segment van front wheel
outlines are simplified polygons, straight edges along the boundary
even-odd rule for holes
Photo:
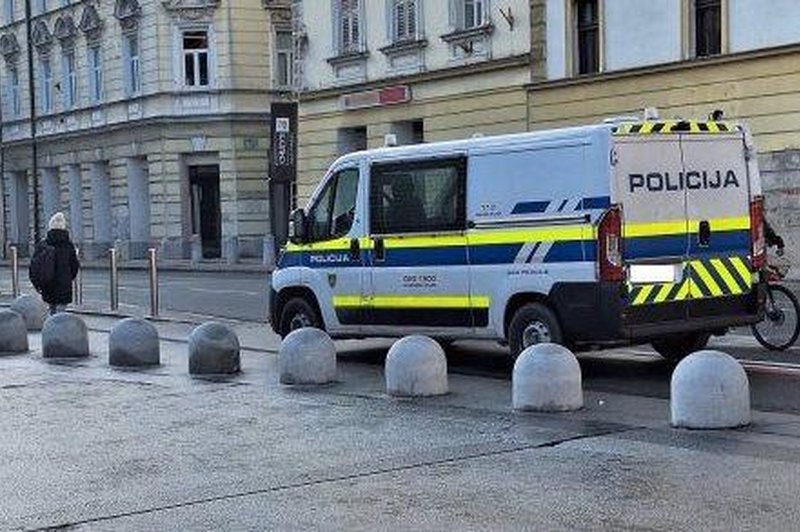
[[[294,330],[305,327],[322,328],[322,320],[315,308],[306,299],[299,297],[293,297],[284,306],[280,316],[279,327],[279,333],[281,337],[285,337]]]
[[[705,348],[711,336],[708,332],[698,332],[677,336],[669,337],[651,342],[651,346],[664,358],[668,360],[677,362],[694,352]]]
[[[548,307],[540,303],[530,303],[522,306],[515,313],[509,326],[508,336],[512,359],[516,359],[525,348],[540,343],[550,343],[563,344],[563,338],[561,328],[555,315]]]

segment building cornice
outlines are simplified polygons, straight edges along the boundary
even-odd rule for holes
[[[501,59],[495,59],[474,63],[464,64],[447,68],[408,75],[387,76],[373,81],[300,92],[299,101],[311,101],[333,97],[337,97],[344,94],[362,90],[369,90],[382,87],[388,84],[410,84],[449,79],[468,75],[484,73],[518,67],[528,67],[530,62],[530,55],[526,53]]]
[[[663,73],[668,73],[701,68],[705,68],[727,64],[800,53],[800,44],[793,44],[784,46],[775,47],[751,51],[732,53],[716,56],[690,59],[609,72],[543,81],[537,81],[527,84],[526,88],[532,91],[591,84],[620,79],[630,78]]]
[[[220,0],[162,0],[162,4],[164,8],[171,17],[182,21],[193,22],[209,21],[213,19],[214,13],[220,4]]]

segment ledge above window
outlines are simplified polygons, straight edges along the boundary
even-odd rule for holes
[[[472,40],[478,37],[485,37],[491,35],[494,30],[494,24],[488,23],[477,27],[466,29],[459,29],[440,36],[440,39],[447,43],[456,44],[463,42]]]
[[[346,51],[325,60],[331,65],[335,67],[365,60],[369,55],[369,51],[365,50],[358,51]]]
[[[420,50],[427,47],[428,43],[427,39],[423,38],[417,39],[410,39],[397,41],[390,44],[379,49],[380,52],[389,57],[403,54]]]

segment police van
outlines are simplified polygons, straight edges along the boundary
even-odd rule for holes
[[[380,337],[425,334],[441,340],[490,339],[509,344],[512,355],[537,342],[556,342],[581,350],[650,342],[664,357],[679,358],[705,345],[711,335],[761,320],[764,294],[757,275],[766,258],[761,187],[752,139],[744,125],[722,121],[628,119],[581,127],[397,147],[393,146],[347,154],[333,163],[305,209],[293,212],[291,241],[281,253],[271,281],[270,320],[281,336],[306,325],[322,328],[335,338]]]

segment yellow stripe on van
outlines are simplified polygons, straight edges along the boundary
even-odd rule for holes
[[[416,248],[439,247],[448,247],[467,246],[467,241],[466,236],[462,234],[456,235],[428,235],[390,236],[383,237],[386,249]]]
[[[335,295],[332,300],[335,308],[350,308],[364,306],[375,308],[394,308],[417,309],[446,308],[450,309],[489,308],[491,299],[487,296],[451,295],[403,295],[393,294],[391,295],[378,295],[363,297],[356,295]]]
[[[739,276],[744,282],[746,286],[752,286],[753,280],[753,276],[749,269],[742,260],[741,258],[737,257],[731,257],[730,260]]]
[[[668,283],[661,286],[659,291],[652,302],[656,303],[660,303],[665,301],[672,290],[675,284]]]
[[[691,266],[699,275],[711,293],[711,295],[715,297],[723,295],[723,291],[722,290],[713,278],[702,262],[698,261],[692,261]]]
[[[592,226],[588,225],[561,225],[531,228],[525,228],[510,230],[487,230],[470,232],[468,237],[469,245],[504,244],[541,241],[548,242],[573,241],[585,239],[587,231],[591,232]]]
[[[333,303],[334,307],[341,308],[349,308],[360,307],[364,303],[364,299],[359,295],[334,295],[333,298]]]
[[[670,220],[672,221],[650,222],[645,223],[629,222],[625,223],[623,229],[623,237],[630,238],[664,235],[682,234],[687,232],[691,228],[695,228],[699,226],[701,220]],[[745,217],[714,218],[706,220],[708,221],[712,231],[750,230],[750,217]]]

